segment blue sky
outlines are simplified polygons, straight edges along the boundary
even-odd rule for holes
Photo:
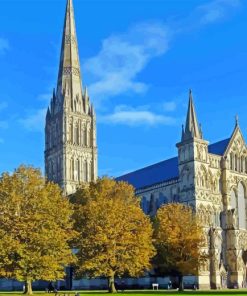
[[[247,1],[243,0],[115,0],[74,0],[74,4],[83,80],[83,84],[88,86],[91,100],[96,107],[97,117],[97,136],[99,155],[99,174],[114,176],[154,163],[173,156],[177,153],[175,145],[181,138],[181,126],[185,119],[188,99],[188,89],[192,88],[198,116],[204,132],[204,138],[212,142],[229,137],[233,131],[235,114],[239,115],[240,125],[245,136],[247,125],[247,40],[246,36],[247,20]],[[44,116],[53,88],[56,84],[65,6],[65,0],[0,0],[0,149],[0,172],[11,171],[22,163],[34,165],[43,169],[44,131]]]

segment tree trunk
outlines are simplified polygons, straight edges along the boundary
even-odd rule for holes
[[[26,279],[25,284],[24,294],[28,295],[32,295],[33,294],[32,287],[32,281],[31,280],[27,280]]]
[[[114,274],[112,274],[108,279],[108,289],[109,293],[117,293],[117,289],[116,291],[114,280],[115,280]]]
[[[184,276],[180,274],[178,277],[179,279],[179,291],[184,291],[183,277]]]

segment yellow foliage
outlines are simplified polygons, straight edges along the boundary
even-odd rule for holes
[[[76,229],[80,234],[78,244],[79,254],[78,252],[79,272],[90,275],[95,277],[99,276],[112,277],[127,274],[131,276],[138,276],[151,267],[150,260],[154,255],[154,248],[152,242],[152,226],[149,218],[143,212],[140,206],[140,200],[135,196],[133,187],[125,182],[116,182],[115,180],[107,178],[102,178],[96,182],[82,188],[73,196],[71,200],[75,205],[75,211]]]
[[[40,171],[30,167],[21,166],[11,175],[5,172],[0,179],[0,275],[14,278],[18,280],[30,282],[34,280],[54,280],[64,278],[64,267],[74,260],[69,244],[69,241],[74,238],[75,234],[71,217],[73,213],[72,207],[68,200],[61,195],[61,191],[58,186],[52,183],[47,183],[41,175]]]
[[[197,274],[200,263],[206,259],[202,251],[205,244],[203,233],[203,229],[191,208],[182,204],[172,204],[165,205],[158,210],[155,223],[155,243],[158,253],[155,261],[158,267],[161,271],[172,272],[176,271],[178,275]]]

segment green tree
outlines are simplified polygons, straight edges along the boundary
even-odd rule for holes
[[[75,205],[75,213],[76,229],[80,234],[78,242],[78,270],[79,274],[86,274],[93,277],[104,276],[108,278],[109,288],[109,292],[116,293],[114,282],[115,276],[121,276],[125,274],[132,276],[138,276],[151,267],[150,262],[155,253],[152,241],[152,226],[149,218],[143,212],[140,206],[140,200],[134,195],[134,188],[126,183],[113,180],[105,177],[88,186],[84,186],[70,199]]]
[[[31,167],[20,166],[13,174],[3,173],[0,179],[0,275],[14,278],[20,281],[25,281],[25,293],[32,294],[32,282],[36,280],[46,280],[50,281],[63,278],[65,266],[74,260],[69,243],[75,236],[72,219],[73,209],[67,198],[61,196],[61,191],[57,185],[45,181],[40,171]]]
[[[172,204],[165,205],[160,208],[157,213],[154,225],[155,231],[154,230],[155,245],[157,250],[157,254],[154,261],[157,268],[162,272],[167,273],[171,273],[175,272],[179,278],[179,286],[180,290],[183,290],[183,276],[187,274],[192,274],[197,275],[198,273],[199,265],[207,259],[203,252],[203,247],[205,247],[203,228],[200,224],[197,216],[193,213],[192,208],[181,204],[172,203]]]

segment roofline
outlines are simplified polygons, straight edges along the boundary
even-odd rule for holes
[[[116,177],[114,178],[116,179],[122,177],[120,178],[125,177],[136,172],[137,172],[150,168],[159,164],[163,162],[165,162],[171,160],[179,158],[177,156],[175,157],[169,158],[155,163],[151,165],[146,166],[139,169],[137,169],[128,173],[127,174]]]

